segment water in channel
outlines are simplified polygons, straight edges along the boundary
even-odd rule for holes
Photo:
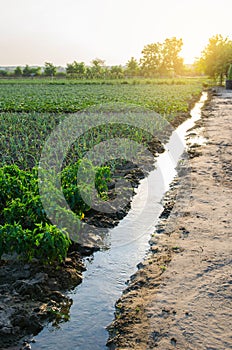
[[[118,226],[110,230],[110,249],[94,253],[93,258],[85,261],[87,269],[82,283],[73,291],[68,294],[74,300],[70,312],[70,321],[60,324],[58,329],[49,324],[35,339],[36,343],[31,344],[32,349],[50,349],[62,350],[66,349],[79,350],[99,350],[108,349],[106,345],[108,334],[106,327],[114,318],[114,304],[126,287],[126,282],[136,270],[136,265],[143,260],[149,247],[148,241],[156,225],[162,209],[161,200],[176,174],[175,168],[186,145],[185,137],[188,129],[192,128],[201,115],[201,108],[207,97],[207,93],[203,93],[200,100],[191,111],[191,118],[187,120],[174,131],[165,147],[165,152],[156,159],[156,169],[150,172],[149,176],[142,180],[133,199],[129,213]]]

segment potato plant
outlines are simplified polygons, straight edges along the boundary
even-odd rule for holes
[[[0,259],[3,253],[9,254],[15,252],[26,260],[30,260],[33,258],[38,258],[43,262],[47,263],[60,262],[66,257],[69,246],[71,242],[69,238],[69,230],[73,230],[71,226],[65,229],[61,229],[51,224],[41,203],[38,184],[37,168],[34,168],[30,171],[20,170],[17,165],[0,167],[0,186],[1,190],[0,195],[1,202],[0,223]],[[77,218],[82,219],[84,215],[90,208],[83,200],[78,186],[76,177],[80,161],[76,164],[64,168],[61,173],[63,192],[67,202],[72,210],[69,214],[72,223],[75,219],[78,224]],[[95,179],[95,184],[87,185],[84,190],[87,193],[92,194],[93,186],[97,189],[99,196],[104,198],[107,194],[107,182],[110,181],[110,169],[107,167],[94,167],[90,161],[87,162],[86,175],[90,171],[96,174]],[[65,209],[56,205],[56,209],[59,214],[65,213]],[[51,187],[50,191],[55,192],[56,188]],[[51,206],[54,205],[51,201]]]

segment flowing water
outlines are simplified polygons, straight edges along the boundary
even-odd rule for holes
[[[87,269],[82,283],[73,291],[68,294],[74,300],[70,312],[70,320],[60,324],[58,329],[48,324],[40,334],[35,337],[36,342],[31,345],[33,349],[50,349],[62,350],[66,349],[93,350],[107,349],[106,344],[108,334],[106,327],[114,319],[114,304],[126,287],[126,283],[131,275],[136,271],[136,265],[144,259],[149,247],[148,242],[151,234],[153,233],[162,209],[161,200],[176,174],[175,168],[186,146],[185,138],[188,129],[192,128],[201,115],[201,108],[207,97],[207,93],[203,93],[200,100],[191,111],[191,118],[184,122],[174,131],[165,147],[165,152],[156,159],[156,169],[150,172],[147,178],[142,180],[133,199],[129,213],[116,228],[110,230],[109,236],[110,242],[110,249],[96,252],[93,257],[85,260]]]

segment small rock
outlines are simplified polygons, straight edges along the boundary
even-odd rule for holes
[[[140,269],[144,268],[145,265],[141,262],[138,264],[137,263],[137,268]]]

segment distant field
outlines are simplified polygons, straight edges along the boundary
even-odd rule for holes
[[[188,104],[192,97],[198,94],[202,88],[202,80],[191,79],[179,80],[162,79],[158,80],[144,80],[134,81],[128,80],[130,83],[110,81],[94,83],[87,81],[82,82],[70,81],[45,81],[35,79],[30,81],[20,80],[4,81],[0,80],[0,112],[36,112],[69,113],[78,111],[94,105],[105,103],[119,102],[139,105],[159,113],[168,113],[184,112],[188,110]]]
[[[108,85],[133,84],[131,85],[138,84],[151,84],[166,85],[170,85],[177,84],[182,85],[190,84],[194,82],[198,83],[200,82],[207,83],[211,82],[207,78],[203,76],[197,77],[189,77],[167,78],[146,78],[140,77],[117,79],[93,79],[63,78],[57,77],[53,78],[43,77],[25,78],[21,77],[17,78],[11,77],[13,78],[0,78],[0,84],[31,84],[36,85],[41,84],[64,85],[71,85],[69,84],[76,85],[82,84],[90,85],[97,84]]]
[[[177,113],[189,111],[189,105],[193,98],[199,95],[202,89],[202,80],[193,79],[175,80],[165,79],[167,80],[153,80],[151,84],[147,84],[146,79],[139,84],[123,84],[112,82],[112,84],[75,84],[71,81],[70,83],[61,84],[61,82],[53,84],[48,83],[39,84],[40,80],[34,80],[34,84],[18,80],[16,84],[0,83],[0,111],[1,135],[1,152],[0,165],[10,164],[14,163],[23,168],[29,168],[37,163],[44,142],[46,138],[56,125],[64,118],[66,114],[76,112],[87,108],[93,106],[103,105],[109,103],[111,107],[117,109],[117,104],[122,103],[129,106],[137,105],[164,115],[168,119],[172,119]]]
[[[107,81],[107,84],[101,82],[89,84],[89,81],[81,81],[58,80],[54,83],[50,80],[33,79],[31,80],[12,80],[10,84],[7,80],[1,80],[0,89],[0,111],[1,135],[1,152],[0,165],[10,164],[14,163],[23,168],[27,168],[37,164],[45,139],[58,123],[64,118],[66,114],[75,112],[95,106],[110,104],[111,108],[117,110],[119,104],[126,104],[129,108],[133,105],[139,106],[160,113],[170,120],[178,113],[187,112],[192,99],[201,93],[203,81],[200,79],[184,79],[173,80],[169,79],[149,80],[139,80],[139,83],[130,79],[128,85],[118,81]]]

